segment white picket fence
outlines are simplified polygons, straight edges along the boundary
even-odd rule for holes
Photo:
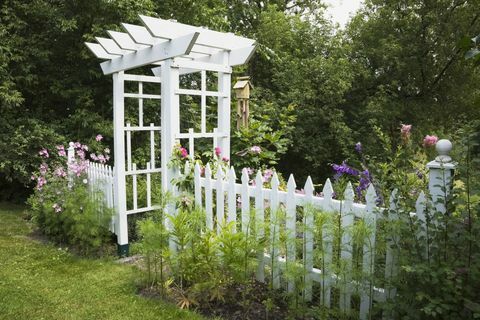
[[[294,279],[285,276],[287,268],[292,265],[301,265],[304,270],[303,296],[307,301],[319,293],[321,304],[326,307],[331,307],[333,290],[338,289],[339,308],[347,313],[353,309],[354,295],[360,297],[360,306],[357,311],[360,319],[368,319],[374,301],[384,301],[395,298],[396,291],[394,287],[377,288],[372,281],[375,263],[375,254],[377,222],[385,216],[392,220],[398,219],[397,212],[396,191],[392,191],[388,216],[381,213],[387,209],[376,207],[377,197],[374,187],[370,185],[365,196],[366,204],[354,203],[354,193],[352,185],[348,183],[342,201],[334,199],[334,192],[331,182],[328,178],[323,187],[322,196],[315,195],[312,179],[308,177],[302,192],[298,192],[294,177],[290,174],[285,191],[281,190],[278,175],[274,173],[270,182],[270,188],[264,188],[262,173],[258,170],[253,185],[246,169],[242,170],[241,183],[237,183],[235,171],[232,166],[226,174],[218,167],[216,177],[212,177],[212,169],[208,163],[203,173],[197,162],[194,168],[194,188],[195,204],[206,210],[206,228],[219,232],[224,224],[233,222],[235,232],[238,225],[243,233],[249,233],[252,225],[259,240],[268,235],[271,244],[269,249],[258,253],[259,265],[256,274],[257,280],[262,282],[271,281],[274,288],[285,288],[289,293],[295,290]],[[313,227],[316,218],[315,214],[305,214],[310,207],[325,213],[341,213],[340,223],[343,230],[350,230],[357,220],[363,220],[370,231],[363,244],[361,259],[362,282],[353,280],[351,274],[353,270],[353,241],[350,232],[343,232],[339,248],[342,261],[347,262],[341,276],[332,270],[333,238],[331,226],[325,225],[322,231],[322,239],[316,239]],[[104,204],[109,208],[114,207],[114,174],[111,166],[91,162],[87,170],[90,187],[103,193]],[[398,239],[388,239],[384,266],[385,284],[397,273],[398,263],[395,253],[391,248]],[[421,223],[426,224],[425,212],[426,200],[422,191],[417,200],[416,213],[410,213]],[[314,258],[315,244],[322,242],[324,256],[322,265],[315,265]],[[286,241],[281,245],[278,232],[265,233],[265,225],[270,225],[270,230],[285,230]],[[187,163],[183,175],[191,175],[191,166]],[[283,210],[285,217],[281,220],[275,212]],[[300,220],[306,228],[297,230],[297,224]],[[112,232],[117,233],[115,227],[116,216],[112,221]],[[318,284],[320,289],[316,293],[314,283]],[[419,239],[425,239],[425,234],[418,234]]]
[[[305,274],[303,295],[307,301],[312,299],[314,281],[320,285],[320,300],[324,306],[331,307],[332,288],[341,280],[347,285],[339,286],[339,309],[349,312],[352,307],[352,294],[360,295],[359,319],[366,319],[371,311],[373,301],[384,301],[395,296],[395,288],[376,288],[372,282],[374,267],[377,221],[382,216],[376,204],[377,196],[374,188],[371,184],[366,193],[366,204],[354,203],[354,190],[349,182],[344,194],[344,200],[340,201],[333,198],[334,194],[331,182],[328,178],[324,184],[322,197],[314,195],[314,188],[311,178],[307,179],[302,193],[297,192],[297,187],[293,175],[289,176],[286,191],[279,190],[279,179],[275,172],[271,180],[271,188],[265,188],[261,172],[257,172],[254,185],[250,184],[250,178],[245,168],[242,172],[241,183],[236,182],[235,170],[232,166],[227,174],[217,169],[216,177],[212,178],[211,166],[207,164],[203,177],[200,166],[196,164],[194,170],[194,192],[196,205],[205,209],[207,229],[220,231],[222,224],[232,222],[236,225],[240,225],[243,232],[247,232],[252,221],[256,226],[256,235],[259,239],[265,236],[264,226],[270,225],[270,230],[284,230],[287,238],[284,254],[280,254],[278,232],[269,234],[271,246],[268,250],[259,253],[259,267],[256,274],[257,281],[266,282],[265,270],[267,266],[272,274],[269,280],[275,288],[286,287],[287,292],[293,292],[295,284],[292,279],[285,279],[282,270],[295,263],[303,265]],[[329,269],[332,258],[332,240],[331,228],[326,226],[322,233],[323,239],[314,239],[314,215],[298,214],[297,207],[312,207],[328,213],[341,212],[341,228],[346,230],[352,227],[356,220],[362,219],[371,231],[363,245],[362,265],[363,273],[363,284],[349,279],[352,271],[352,249],[353,243],[350,233],[343,232],[340,248],[342,260],[347,262],[343,278]],[[394,276],[397,268],[396,256],[388,245],[385,260],[385,275],[386,283]],[[322,266],[314,265],[314,244],[322,240],[324,255]],[[417,202],[417,215],[419,220],[425,223],[425,195],[421,193]],[[389,219],[396,220],[396,191],[393,191],[391,199]],[[280,209],[285,211],[285,220],[279,219],[275,213]],[[296,230],[299,219],[306,226],[305,230]],[[301,256],[297,256],[299,245],[295,243],[301,242],[302,252]],[[265,219],[266,205],[270,208],[269,218]],[[241,210],[237,211],[237,202],[241,203]],[[185,174],[189,174],[190,169],[187,164]],[[389,245],[397,239],[389,239]]]
[[[93,198],[98,197],[99,205],[104,206],[107,208],[112,209],[114,208],[114,179],[113,168],[109,165],[92,162],[89,162],[87,170],[87,178],[89,189]],[[112,220],[110,227],[111,232],[116,234],[115,223],[116,217],[113,215]]]

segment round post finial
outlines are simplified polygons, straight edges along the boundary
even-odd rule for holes
[[[449,154],[452,149],[452,144],[449,140],[445,139],[440,139],[436,144],[436,150],[438,154],[438,155],[435,159],[436,161],[444,163],[447,163],[452,161],[452,159],[449,155]]]

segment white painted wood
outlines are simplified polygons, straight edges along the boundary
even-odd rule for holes
[[[129,128],[125,127],[125,132],[128,131],[150,131],[152,130],[156,131],[160,131],[161,129],[161,127],[159,126],[131,126],[131,124]]]
[[[126,125],[125,129],[126,135],[126,144],[127,152],[126,150],[127,162],[127,169],[128,171],[132,171],[132,163],[131,144],[131,135],[130,124],[129,121]]]
[[[128,230],[126,200],[125,162],[124,127],[124,101],[123,97],[124,87],[123,72],[119,72],[114,74],[113,75],[113,96],[114,140],[114,145],[115,171],[114,173],[115,183],[114,187],[116,215],[117,215],[115,226],[116,226],[117,241],[119,245],[123,245],[128,244]]]
[[[321,301],[322,305],[326,307],[330,307],[331,299],[331,279],[330,281],[331,274],[332,252],[333,236],[330,228],[327,224],[323,226],[322,235],[323,233],[323,244],[324,242],[323,250],[324,260],[322,265],[321,282]],[[330,179],[327,179],[324,186],[323,191],[324,200],[322,208],[325,212],[333,212],[335,208],[333,204],[333,195],[334,191]]]
[[[139,98],[138,101],[138,113],[139,127],[143,127],[143,98]],[[142,94],[143,96],[143,82],[138,82],[138,89],[140,97]],[[150,125],[153,126],[153,124]]]
[[[162,176],[162,189],[165,191],[173,191],[171,184],[171,181],[174,177],[174,171],[172,168],[168,168],[168,163],[171,159],[176,142],[176,136],[180,131],[180,104],[178,95],[173,94],[178,89],[179,79],[178,68],[174,68],[170,66],[170,61],[166,61],[165,68],[162,73],[162,82],[161,91],[162,95],[161,106],[161,166],[164,170]]]
[[[272,191],[270,197],[270,238],[271,246],[270,244],[271,264],[270,262],[271,270],[271,279],[273,288],[276,289],[280,288],[280,270],[278,262],[280,242],[279,243],[280,225],[280,221],[279,194],[278,195],[279,181],[278,176],[275,171],[271,180],[271,189]]]
[[[145,82],[154,83],[161,83],[161,78],[156,76],[137,75],[133,74],[125,74],[125,81]]]
[[[108,30],[107,32],[112,39],[116,42],[119,47],[125,50],[136,50],[134,51],[148,47],[147,45],[143,45],[135,42],[128,33],[113,31]]]
[[[246,168],[243,168],[242,173],[241,179],[242,183],[241,190],[241,224],[242,232],[246,234],[250,233],[250,206],[249,183],[249,178],[248,173]]]
[[[205,170],[205,198],[206,220],[206,225],[207,229],[212,230],[213,230],[213,224],[214,226],[213,217],[213,210],[212,205],[213,201],[212,192],[212,183],[211,176],[212,174],[211,169],[209,163],[207,163]]]
[[[132,24],[122,23],[122,26],[134,42],[138,44],[148,46],[152,46],[159,43],[166,43],[167,41],[159,39],[154,38],[150,32],[149,33],[148,29],[142,26],[134,25]]]
[[[125,50],[124,50],[119,47],[114,40],[107,38],[100,37],[96,37],[97,42],[104,48],[106,52],[113,55],[117,55],[120,56],[133,51]]]
[[[150,129],[151,127],[150,134],[150,163],[153,168],[155,168],[155,134],[154,123],[150,123]]]
[[[159,100],[161,99],[161,95],[149,94],[131,93],[125,93],[124,97],[125,96],[127,98],[146,99]]]
[[[389,236],[390,236],[387,240],[385,270],[385,278],[387,285],[385,289],[385,295],[386,299],[391,299],[396,295],[396,290],[390,282],[397,272],[397,266],[398,260],[397,253],[395,247],[399,241],[398,236],[389,231]],[[389,208],[388,215],[388,224],[395,224],[398,219],[398,190],[396,189],[391,192],[390,198]]]
[[[304,186],[305,198],[305,204],[311,207],[304,210],[304,237],[303,242],[304,246],[303,248],[304,270],[305,274],[304,285],[304,297],[306,301],[311,301],[312,297],[312,278],[311,273],[313,269],[313,228],[314,224],[313,207],[313,198],[314,188],[312,180],[309,175]]]
[[[188,132],[189,134],[189,138],[188,136],[189,142],[189,158],[193,161],[195,157],[194,140],[194,133],[193,128],[189,128]]]
[[[217,167],[216,182],[216,214],[217,228],[217,232],[219,235],[221,231],[225,224],[225,210],[224,206],[225,202],[224,191],[223,179],[224,175],[222,168],[219,166]]]
[[[215,148],[219,146],[218,143],[218,135],[217,128],[213,128],[213,133],[212,137],[213,137],[212,153],[214,156],[212,157],[216,158],[215,152]],[[223,150],[222,151],[223,153]]]
[[[352,250],[353,252],[351,232],[354,224],[353,206],[354,194],[352,185],[349,181],[344,193],[344,200],[341,212],[341,223],[342,235],[340,249],[341,253],[342,265],[344,264],[343,274],[340,274],[340,309],[345,312],[348,312],[351,308],[351,300],[352,290],[350,282],[351,282],[352,262]]]
[[[363,246],[363,274],[367,275],[367,278],[373,274],[375,252],[376,218],[376,210],[377,212],[376,204],[377,196],[374,188],[371,183],[367,190],[366,197],[366,208],[364,220],[370,230],[370,232]],[[373,283],[367,279],[362,286],[364,286],[360,298],[360,311],[359,316],[361,320],[367,319],[371,311],[373,294]]]
[[[228,173],[228,191],[227,193],[228,197],[227,202],[228,200],[228,213],[227,220],[228,224],[233,222],[233,226],[232,231],[236,233],[237,211],[237,200],[236,187],[235,189],[236,183],[236,176],[235,171],[233,167],[230,167],[230,169]]]
[[[144,25],[148,28],[152,35],[160,38],[171,39],[183,36],[195,32],[199,32],[199,37],[196,43],[204,46],[230,50],[254,45],[255,41],[247,38],[240,37],[230,33],[223,33],[202,28],[162,19],[140,15],[140,18]]]
[[[255,51],[256,47],[254,46],[248,46],[242,48],[236,49],[229,51],[229,58],[228,65],[232,67],[235,66],[242,65],[248,62],[253,55]],[[223,50],[208,56],[201,57],[195,58],[195,61],[208,63],[215,64],[223,64]],[[195,72],[195,69],[185,69],[184,72],[189,73]]]
[[[118,55],[114,55],[107,53],[107,51],[100,45],[96,43],[92,43],[86,42],[86,45],[89,49],[96,57],[100,59],[107,60],[113,59],[118,57]]]
[[[202,198],[201,179],[201,169],[199,163],[197,162],[194,167],[194,187],[195,199],[195,203],[198,208],[202,208]]]
[[[265,234],[264,228],[265,220],[264,206],[263,187],[263,179],[261,171],[262,170],[258,170],[256,175],[255,182],[255,229],[257,242],[261,242]],[[265,272],[264,255],[264,251],[262,247],[257,254],[258,261],[258,265],[256,273],[256,277],[257,281],[265,282]]]
[[[427,201],[425,195],[423,191],[422,190],[417,199],[415,209],[416,207],[416,215],[420,224],[420,229],[419,234],[420,238],[423,238],[423,241],[427,242],[427,227],[428,229],[427,221],[425,213],[426,209],[426,205]]]
[[[101,63],[101,67],[104,74],[110,74],[116,72],[130,69],[146,65],[178,56],[189,53],[198,36],[198,33],[194,33],[178,38],[174,39],[168,42],[156,44],[151,47],[143,49],[139,51],[130,53],[114,59]]]
[[[218,75],[218,91],[223,94],[223,98],[218,96],[218,111],[217,126],[219,131],[225,133],[230,133],[231,117],[231,101],[230,97],[231,79],[231,73],[220,72]],[[221,148],[222,152],[222,156],[230,159],[230,134],[225,137],[220,137],[218,143]],[[228,64],[229,55],[226,51],[224,54],[224,63]]]
[[[139,208],[137,209],[127,210],[126,213],[128,215],[140,213],[156,210],[163,209],[162,206],[156,205],[154,205],[150,207]],[[172,247],[174,248],[171,248],[172,252],[176,252],[176,247]]]
[[[180,68],[198,70],[204,70],[216,72],[231,73],[232,73],[232,68],[227,64],[225,65],[206,62],[197,61],[191,60],[187,60],[175,58],[173,60],[174,66]],[[164,59],[157,59],[156,61],[164,60],[167,58],[162,58]]]
[[[133,204],[133,208],[134,210],[138,209],[138,204],[137,185],[137,176],[138,175],[134,174],[132,176],[132,186]],[[136,163],[133,163],[133,170],[136,171]]]
[[[210,91],[204,90],[206,91],[191,89],[180,89],[175,92],[177,94],[183,95],[202,96],[208,97],[206,96],[215,97],[226,97],[222,92]]]
[[[286,256],[287,268],[289,267],[288,264],[293,264],[296,260],[296,201],[295,196],[296,184],[293,175],[290,175],[287,184],[286,212],[286,237],[287,241],[286,246]],[[289,279],[287,283],[287,291],[290,293],[294,291],[295,285],[293,279]]]
[[[195,138],[213,138],[215,139],[223,137],[227,137],[229,135],[222,132],[218,132],[216,128],[215,129],[214,127],[213,132],[199,133],[180,133],[176,134],[176,138],[179,139],[189,139],[191,135]],[[214,142],[215,146],[217,145]]]
[[[147,190],[146,194],[147,200],[147,207],[151,207],[152,206],[151,187],[151,175],[152,174],[148,173],[146,175],[146,186]],[[150,170],[151,168],[151,163],[149,162],[148,161],[146,166],[147,170]]]
[[[207,89],[206,84],[206,71],[202,69],[201,74],[201,88],[200,92],[201,98],[201,132],[204,133],[206,132],[206,100],[207,92],[206,94]],[[191,90],[194,91],[198,91],[196,90]]]
[[[134,171],[135,170],[127,171],[125,173],[126,177],[127,176],[135,174],[140,175],[140,174],[155,173],[161,173],[163,170],[160,168],[153,168],[155,169],[149,168],[151,169],[138,169]]]

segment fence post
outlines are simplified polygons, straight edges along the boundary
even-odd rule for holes
[[[452,144],[449,140],[441,139],[436,144],[436,149],[438,156],[432,161],[427,164],[427,168],[429,169],[429,190],[433,204],[437,212],[446,213],[446,201],[452,187],[453,174],[456,166],[449,154],[452,148]]]
[[[71,169],[71,166],[74,161],[75,155],[74,144],[73,142],[69,142],[69,146],[67,152],[67,162],[68,182],[68,187],[71,188],[73,183],[73,173]]]

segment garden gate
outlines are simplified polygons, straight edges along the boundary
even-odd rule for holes
[[[224,33],[167,20],[140,15],[140,19],[144,26],[128,24],[121,24],[126,32],[108,31],[110,38],[96,37],[97,43],[86,43],[87,47],[100,59],[107,60],[100,64],[104,75],[113,75],[114,170],[113,171],[114,205],[116,211],[115,224],[119,254],[128,256],[128,230],[127,215],[152,210],[156,208],[152,200],[152,175],[161,175],[162,190],[176,192],[170,183],[175,172],[167,166],[175,146],[180,139],[188,139],[189,155],[194,156],[194,140],[200,138],[210,138],[213,142],[213,148],[219,146],[224,156],[229,157],[230,150],[230,92],[232,67],[246,63],[255,50],[255,41],[229,33]],[[198,133],[192,127],[185,132],[180,131],[180,98],[183,95],[200,97],[201,120]],[[138,167],[132,160],[132,134],[143,131],[149,132],[150,148],[150,161]],[[161,100],[160,123],[151,123],[147,125],[143,124],[144,104],[145,99]],[[207,130],[207,97],[215,97],[217,101],[217,118],[216,129]],[[138,117],[134,124],[126,123],[125,102],[126,98],[138,100]],[[200,87],[195,89],[189,88],[181,88],[181,77],[194,73],[200,73]],[[146,176],[146,206],[139,206],[137,191],[137,176]],[[153,76],[128,74],[125,71],[153,64]],[[217,90],[207,90],[207,72],[218,75]],[[144,85],[150,83],[161,85],[160,94],[144,94]],[[132,193],[131,207],[127,207],[127,178],[131,179]],[[138,83],[138,93],[126,92],[126,82]],[[160,160],[156,154],[157,141],[160,141]]]

